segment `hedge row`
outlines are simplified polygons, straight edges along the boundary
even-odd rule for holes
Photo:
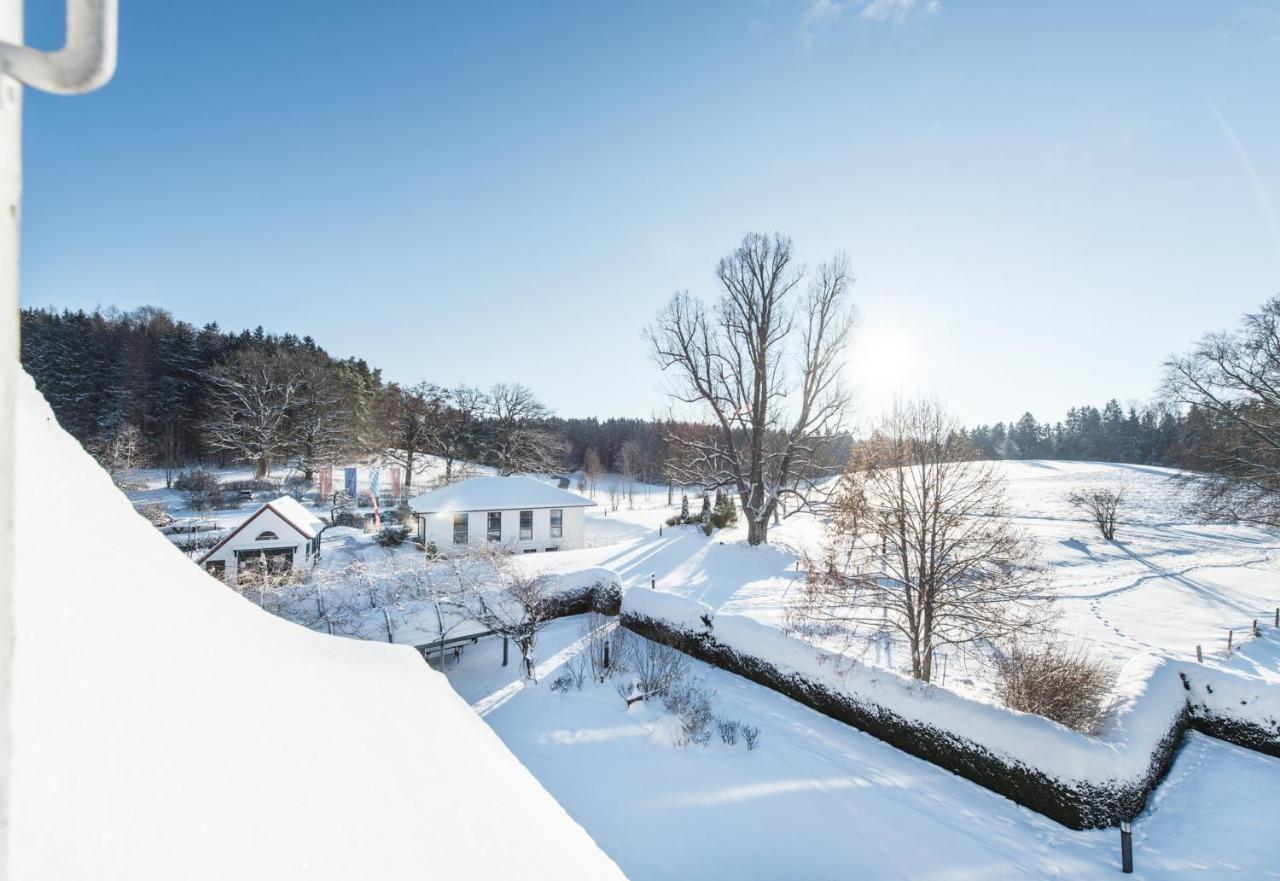
[[[1192,721],[1187,707],[1175,716],[1173,724],[1154,749],[1144,772],[1133,779],[1098,784],[1086,781],[1064,780],[985,748],[982,744],[928,724],[906,718],[872,702],[837,692],[796,673],[785,672],[766,660],[737,651],[719,642],[709,632],[694,632],[662,620],[628,611],[621,616],[622,625],[644,637],[659,642],[783,694],[819,712],[864,731],[908,753],[946,769],[1076,830],[1112,826],[1136,816],[1143,808],[1149,795],[1168,770],[1183,733]]]

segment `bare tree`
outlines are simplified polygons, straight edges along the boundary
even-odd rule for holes
[[[634,439],[630,439],[623,443],[619,455],[620,473],[625,483],[626,496],[628,501],[629,507],[634,508],[634,500],[635,484],[642,466],[643,451],[639,442]]]
[[[381,393],[378,404],[379,419],[384,429],[381,446],[383,458],[403,467],[405,472],[403,488],[407,492],[412,486],[415,469],[422,456],[437,446],[436,434],[444,407],[444,392],[432,384],[420,383],[407,389],[394,384],[388,385]]]
[[[792,496],[802,508],[817,479],[830,473],[820,465],[821,449],[843,434],[847,397],[838,380],[854,315],[848,296],[851,278],[846,257],[839,255],[816,269],[803,296],[798,293],[805,272],[794,264],[791,240],[779,235],[771,237],[752,233],[716,267],[722,293],[712,310],[686,293],[677,294],[647,332],[653,356],[662,369],[673,374],[672,396],[678,401],[702,407],[710,416],[711,432],[693,438],[675,437],[691,456],[683,481],[735,488],[748,523],[748,540],[753,545],[767,541],[768,526],[785,497]]]
[[[440,414],[438,427],[434,435],[433,452],[443,459],[445,467],[443,482],[447,484],[454,480],[455,463],[475,451],[479,421],[487,407],[487,396],[480,390],[464,385],[448,391],[445,405]]]
[[[290,452],[292,441],[289,418],[302,384],[288,358],[253,350],[240,353],[227,363],[210,372],[210,415],[205,424],[206,441],[212,449],[228,453],[238,460],[254,462],[258,479],[266,477],[271,460],[283,459]]]
[[[1096,525],[1104,539],[1109,541],[1114,540],[1118,513],[1124,502],[1125,491],[1123,485],[1118,484],[1110,487],[1093,487],[1071,492],[1067,497],[1068,503],[1073,507],[1084,511]]]
[[[839,481],[825,557],[819,561],[807,561],[806,585],[789,610],[794,627],[849,642],[898,637],[909,646],[912,676],[929,681],[935,649],[1003,639],[1038,628],[1049,619],[1049,603],[1040,598],[1045,579],[1031,538],[1012,524],[1006,515],[1005,486],[991,463],[977,460],[976,451],[938,404],[932,402],[898,403],[859,450]]]
[[[545,425],[552,412],[538,401],[533,392],[524,385],[500,383],[492,388],[487,397],[486,417],[489,423],[490,435],[489,452],[491,463],[503,476],[522,472],[544,472],[557,470],[562,452],[559,440]]]
[[[616,478],[611,478],[606,485],[606,491],[611,511],[617,512],[621,501],[625,494],[621,482]]]
[[[335,457],[352,445],[353,429],[347,416],[337,376],[324,355],[307,353],[291,359],[300,383],[289,420],[293,451],[297,467],[306,483],[310,484],[315,470],[324,464],[332,462]]]
[[[599,483],[605,472],[598,451],[593,447],[587,447],[584,453],[583,460],[583,471],[588,480],[591,498],[595,497]]]
[[[142,488],[135,472],[147,465],[149,459],[142,433],[135,425],[124,423],[91,446],[91,453],[119,489],[126,491]]]
[[[1204,518],[1238,520],[1273,526],[1280,525],[1280,296],[1269,300],[1258,313],[1247,315],[1238,331],[1206,335],[1189,354],[1170,358],[1165,365],[1164,393],[1172,402],[1189,406],[1186,441],[1182,445],[1182,464],[1202,472],[1195,480],[1197,510]]]
[[[538,634],[552,613],[550,576],[530,574],[500,548],[483,546],[469,553],[455,555],[446,561],[444,596],[446,605],[464,619],[475,621],[487,629],[514,642],[521,654],[523,674],[530,680],[536,680],[536,668],[533,654]]]

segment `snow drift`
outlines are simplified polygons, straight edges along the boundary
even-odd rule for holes
[[[14,665],[11,869],[14,878],[387,878],[432,877],[609,879],[622,874],[437,673],[427,668],[411,648],[322,636],[264,613],[198,569],[140,517],[72,438],[59,428],[28,377],[19,382]],[[64,499],[76,522],[50,522],[42,501]]]

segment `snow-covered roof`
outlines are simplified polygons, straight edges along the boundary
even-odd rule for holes
[[[508,476],[504,477],[475,477],[417,496],[410,501],[410,508],[416,513],[428,513],[458,511],[510,510],[515,509],[578,507],[594,506],[595,502],[574,493],[554,487],[544,482],[528,476]]]
[[[15,518],[14,629],[10,726],[12,755],[5,856],[13,879],[171,879],[198,873],[206,878],[336,879],[433,877],[622,880],[622,874],[446,681],[410,647],[328,636],[275,617],[204,573],[142,518],[74,439],[60,429],[29,377],[19,374],[17,385]],[[64,532],[49,529],[42,505],[49,492],[74,495],[86,518],[111,528],[86,530],[69,543]]]
[[[307,538],[313,538],[327,525],[317,515],[307,509],[295,499],[289,496],[281,496],[272,500],[265,505],[273,510]]]

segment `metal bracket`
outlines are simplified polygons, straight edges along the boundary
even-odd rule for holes
[[[112,76],[116,68],[118,0],[66,0],[66,39],[63,48],[52,52],[0,41],[0,71],[28,86],[52,93],[69,94],[89,92],[105,84]]]

